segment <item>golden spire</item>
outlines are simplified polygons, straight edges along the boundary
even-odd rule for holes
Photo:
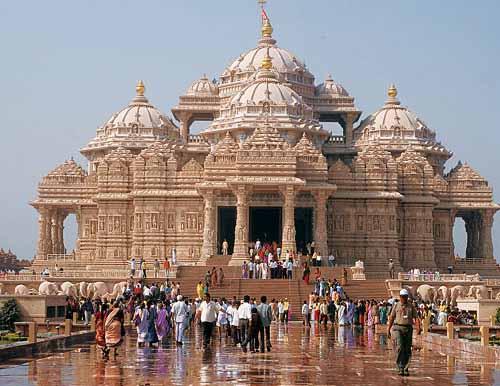
[[[261,32],[262,38],[272,38],[273,28],[268,18],[265,18],[262,27]]]
[[[388,89],[387,95],[391,98],[395,98],[397,96],[398,92],[396,86],[393,84],[391,84]]]
[[[270,57],[268,52],[267,52],[261,63],[260,68],[265,70],[269,70],[272,69],[273,65],[272,64],[272,58]]]
[[[136,90],[137,96],[144,96],[145,88],[144,84],[142,80],[139,80],[136,86]]]

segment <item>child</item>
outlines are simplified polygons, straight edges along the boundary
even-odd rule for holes
[[[261,328],[262,324],[260,316],[256,308],[252,308],[251,312],[251,316],[249,329],[250,351],[253,353],[257,352],[259,348],[259,332]]]

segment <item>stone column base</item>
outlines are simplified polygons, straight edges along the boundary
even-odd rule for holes
[[[249,256],[244,255],[235,253],[234,252],[228,264],[230,266],[240,266],[242,265],[244,261],[249,261]]]

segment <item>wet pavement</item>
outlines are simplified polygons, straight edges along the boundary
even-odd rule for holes
[[[394,370],[393,350],[385,335],[376,335],[370,331],[360,332],[344,327],[326,330],[322,327],[306,330],[297,322],[286,328],[282,326],[272,326],[272,339],[273,349],[271,353],[246,353],[217,338],[215,344],[207,351],[200,350],[202,334],[196,329],[190,332],[183,347],[178,348],[169,341],[163,348],[136,348],[135,336],[128,336],[117,357],[104,361],[92,345],[77,346],[68,351],[58,352],[31,360],[21,359],[0,364],[0,386],[46,385],[54,386],[81,385],[87,386],[96,385],[214,385],[234,384],[239,385],[384,385],[500,385],[500,371],[495,369],[495,363],[482,363],[481,359],[465,355],[449,356],[427,349],[415,351],[412,359],[409,377],[399,377]]]

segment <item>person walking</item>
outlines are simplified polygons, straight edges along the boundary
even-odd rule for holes
[[[184,331],[186,326],[186,322],[188,315],[188,308],[183,299],[182,295],[177,295],[177,300],[174,304],[172,308],[172,316],[175,322],[176,330],[176,342],[178,346],[183,345],[183,339]]]
[[[247,345],[249,342],[249,330],[248,330],[251,317],[251,305],[249,304],[250,300],[250,295],[244,295],[243,303],[239,306],[238,311],[239,323],[240,337],[240,341],[241,347],[243,352],[247,352]]]
[[[132,257],[130,261],[130,277],[133,278],[134,278],[136,269],[136,261],[134,257]]]
[[[212,336],[219,309],[216,303],[212,301],[209,293],[205,293],[205,300],[201,304],[199,308],[199,312],[201,313],[201,321],[203,333],[203,349],[207,349],[211,341]]]
[[[394,266],[393,259],[389,259],[388,269],[389,273],[389,275],[390,279],[394,279]]]
[[[396,363],[399,371],[398,374],[402,376],[409,376],[409,372],[408,368],[411,356],[413,329],[413,324],[417,322],[417,310],[409,300],[409,292],[405,289],[400,290],[400,302],[397,302],[393,307],[389,316],[388,333],[389,338],[393,337],[396,349]]]
[[[156,258],[154,262],[154,277],[157,278],[159,277],[160,265],[160,263],[158,259]]]
[[[307,301],[304,301],[303,304],[301,311],[301,312],[303,319],[303,325],[307,327],[311,327],[310,318],[310,309],[308,303],[307,305]]]
[[[170,270],[170,262],[168,258],[166,256],[163,262],[163,267],[165,271],[165,277],[168,278]]]
[[[83,312],[84,316],[84,320],[85,320],[84,324],[85,326],[89,325],[91,319],[91,315],[94,313],[94,309],[91,301],[90,298],[86,298],[86,299],[81,308]]]
[[[228,251],[229,245],[227,240],[225,238],[224,241],[222,243],[222,255],[226,256],[228,255]]]
[[[261,325],[259,332],[260,336],[260,343],[259,347],[261,352],[264,352],[265,347],[269,353],[271,351],[270,330],[270,326],[273,318],[271,306],[267,302],[267,297],[262,295],[260,304],[256,307],[260,317]]]

